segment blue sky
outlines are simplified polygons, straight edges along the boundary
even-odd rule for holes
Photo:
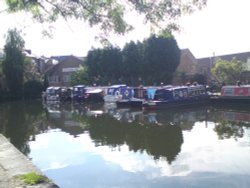
[[[180,20],[181,26],[181,32],[175,34],[176,39],[180,48],[189,48],[197,58],[211,56],[214,54],[219,55],[250,51],[250,25],[249,23],[250,13],[249,9],[250,5],[250,0],[208,0],[208,4],[203,10],[184,17]],[[0,30],[0,48],[4,47],[5,41],[4,36],[9,28],[16,27],[23,30],[23,37],[26,43],[26,48],[31,49],[35,55],[41,55],[49,56],[54,55],[72,55],[85,56],[92,47],[100,47],[100,44],[94,39],[98,34],[98,30],[95,28],[90,28],[85,24],[81,22],[73,20],[67,22],[60,20],[54,25],[54,39],[44,38],[41,31],[46,25],[37,24],[33,22],[23,13],[12,15],[8,15],[5,13],[0,13],[0,21],[1,25]],[[134,40],[142,40],[149,35],[149,29],[147,26],[140,24],[133,14],[131,19],[136,27],[134,31],[124,36],[110,35],[110,41],[114,44],[121,47],[127,42]]]

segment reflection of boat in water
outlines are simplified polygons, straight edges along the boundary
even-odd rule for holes
[[[224,119],[237,122],[245,122],[250,124],[250,112],[238,112],[228,111],[224,111],[222,112]]]
[[[171,109],[166,109],[159,111],[146,111],[146,112],[142,110],[135,111],[137,110],[126,108],[128,109],[114,109],[110,115],[117,120],[125,122],[135,122],[140,124],[141,125],[172,125],[181,126],[183,130],[184,129],[191,129],[195,122],[202,121],[207,121],[208,119],[209,108],[205,107],[198,107],[194,108],[185,108]]]

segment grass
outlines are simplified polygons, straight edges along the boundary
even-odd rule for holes
[[[22,175],[19,176],[21,180],[23,180],[26,184],[30,185],[34,185],[48,181],[46,177],[35,173],[36,172],[32,172],[30,173],[29,173]]]

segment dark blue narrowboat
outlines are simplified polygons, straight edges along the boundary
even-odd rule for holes
[[[73,92],[72,90],[73,97],[73,101],[76,102],[83,102],[85,101],[85,97],[86,87],[85,85],[77,85],[73,87]]]
[[[156,92],[158,88],[169,88],[170,86],[157,87],[153,86],[155,87],[150,86],[150,87],[129,88],[128,87],[129,95],[128,92],[126,96],[124,96],[124,93],[122,99],[117,101],[117,103],[116,101],[117,107],[129,107],[142,108],[143,104],[145,100],[153,100]]]
[[[190,86],[181,86],[175,87],[159,88],[154,92],[153,99],[146,100],[143,104],[143,108],[146,109],[158,109],[165,108],[182,106],[200,104],[209,101],[209,97],[206,91],[206,90],[205,86],[201,85],[194,85]]]
[[[51,86],[50,88],[49,86],[46,90],[45,97],[46,101],[58,101],[59,103],[60,99],[61,87],[56,87]]]
[[[89,102],[104,102],[104,93],[103,89],[99,88],[87,88],[87,90],[85,92],[84,97],[84,101]]]
[[[72,88],[70,87],[62,87],[60,93],[60,101],[65,102],[71,101],[72,99]]]

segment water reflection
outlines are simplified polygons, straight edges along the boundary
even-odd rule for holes
[[[0,105],[0,122],[1,120],[0,128],[0,132],[6,136],[20,151],[27,155],[30,151],[28,144],[28,142],[30,138],[34,138],[34,135],[38,133],[42,128],[42,124],[46,121],[45,114],[43,110],[42,105],[40,101],[34,101],[31,103],[27,102],[27,103],[20,102],[4,103]]]
[[[244,128],[250,127],[250,111],[246,110],[235,109],[229,108],[231,109],[215,109],[214,112],[215,113],[217,114],[217,119],[214,130],[217,132],[219,139],[226,139],[233,138],[236,140],[243,137],[244,135]]]
[[[83,183],[88,187],[97,187],[101,185],[108,187],[122,187],[117,185],[124,184],[124,187],[139,187],[148,187],[152,186],[163,187],[167,184],[171,187],[182,187],[191,182],[192,187],[198,187],[202,183],[208,183],[208,179],[214,178],[221,186],[231,187],[230,176],[236,175],[240,181],[246,181],[243,176],[249,177],[250,173],[248,161],[250,160],[249,147],[250,139],[250,110],[246,109],[208,106],[192,108],[186,108],[156,111],[147,111],[127,109],[117,109],[114,105],[100,104],[73,105],[69,103],[61,104],[50,104],[43,107],[39,101],[34,103],[10,103],[0,105],[0,130],[21,151],[33,159],[33,162],[62,187],[74,187]],[[180,183],[177,179],[160,179],[164,177],[184,177]],[[104,177],[99,182],[95,182],[96,176]],[[139,180],[137,185],[135,179]],[[83,180],[82,176],[87,177]],[[114,175],[116,180],[112,179]]]

